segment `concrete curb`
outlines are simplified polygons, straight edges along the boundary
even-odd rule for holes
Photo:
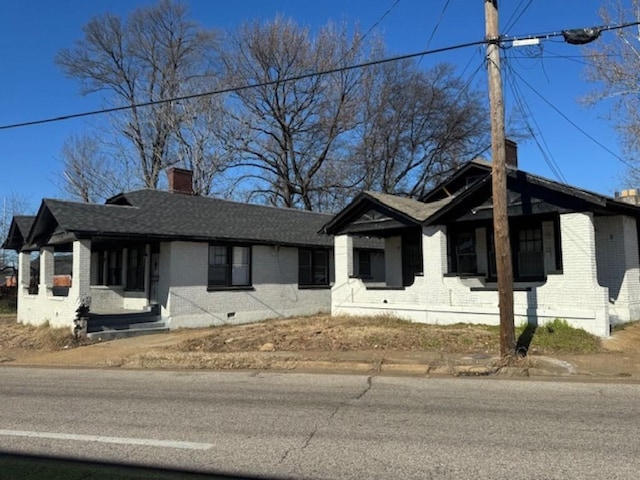
[[[498,357],[482,354],[468,356],[428,352],[412,352],[411,356],[403,352],[387,352],[371,355],[364,352],[316,352],[312,355],[302,355],[297,352],[249,352],[227,353],[195,352],[173,352],[156,350],[123,357],[106,355],[89,362],[87,358],[69,358],[55,356],[43,359],[0,357],[1,366],[72,368],[100,368],[190,370],[299,372],[316,372],[346,374],[371,374],[434,377],[501,377],[505,378],[550,377],[605,379],[636,382],[639,375],[633,374],[624,377],[579,371],[569,362],[551,357],[535,356],[515,361],[515,365],[507,365]]]

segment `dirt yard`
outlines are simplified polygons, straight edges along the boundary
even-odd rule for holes
[[[361,318],[317,316],[271,321],[255,324],[194,330],[187,330],[87,344],[76,344],[66,330],[24,326],[17,323],[14,315],[0,315],[0,363],[16,365],[93,366],[141,368],[288,369],[312,363],[329,365],[341,362],[376,363],[392,357],[398,363],[419,363],[435,358],[471,356],[487,358],[499,354],[498,327],[464,325],[442,326],[415,324],[384,317]],[[565,358],[583,367],[626,377],[635,367],[640,375],[640,322],[614,333],[611,339],[601,341],[591,336],[540,328],[533,335],[529,349],[530,354]]]

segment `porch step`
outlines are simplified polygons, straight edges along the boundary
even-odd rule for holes
[[[113,339],[152,334],[159,333],[168,332],[169,328],[164,320],[160,320],[139,323],[123,324],[115,326],[97,325],[93,325],[91,330],[87,331],[87,338],[92,339],[109,340]]]
[[[114,328],[125,327],[134,324],[141,324],[153,322],[159,320],[159,315],[152,312],[143,312],[145,313],[125,314],[90,314],[88,321],[88,331],[92,331],[94,328],[109,327]]]

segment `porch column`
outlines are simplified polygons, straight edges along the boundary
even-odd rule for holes
[[[40,275],[39,294],[48,295],[52,294],[52,290],[54,285],[54,247],[43,247],[40,252]]]
[[[449,303],[449,293],[443,282],[444,275],[447,273],[447,245],[446,226],[433,225],[431,226],[423,227],[422,236],[423,258],[423,268],[425,278],[428,279],[428,287],[425,292],[426,303],[435,305],[445,303]]]
[[[90,292],[91,260],[91,240],[78,240],[73,242],[72,284],[70,291],[70,297],[80,300],[84,297],[89,296]]]
[[[595,243],[595,231],[592,212],[582,213],[564,214],[560,216],[561,232],[561,241],[563,264],[563,271],[565,278],[571,278],[577,281],[576,288],[580,285],[598,285]]]
[[[348,235],[337,235],[334,240],[334,255],[335,285],[337,286],[344,285],[348,283],[349,278],[353,276],[353,238]]]
[[[20,252],[18,262],[18,277],[19,285],[20,289],[24,290],[28,290],[29,286],[30,278],[30,252]]]
[[[385,238],[385,261],[386,285],[390,287],[400,287],[403,285],[402,266],[402,238],[399,236]]]

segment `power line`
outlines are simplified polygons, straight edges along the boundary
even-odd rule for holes
[[[558,180],[565,184],[568,183],[562,172],[560,167],[553,157],[546,141],[532,111],[518,86],[514,81],[515,71],[509,62],[505,61],[506,70],[512,74],[510,77],[507,77],[507,82],[512,92],[516,105],[522,114],[527,129],[537,146],[545,162]],[[541,137],[542,145],[538,138]]]
[[[549,39],[555,37],[564,36],[567,31],[564,31],[518,37],[503,36],[497,39],[486,39],[445,47],[371,61],[343,67],[338,67],[321,71],[304,74],[283,79],[231,87],[210,91],[129,105],[83,112],[37,120],[4,125],[0,125],[0,130],[5,130],[56,122],[97,115],[141,108],[173,102],[188,100],[221,94],[243,91],[248,89],[262,87],[326,75],[398,61],[474,46],[496,43],[503,48],[503,43],[526,39]],[[607,31],[640,25],[640,22],[631,22],[625,24],[595,27],[584,30],[599,31]],[[394,4],[389,11],[393,8]]]
[[[365,38],[372,31],[389,15],[398,4],[401,0],[395,0],[395,1],[380,17],[367,31],[361,38],[361,40]]]
[[[359,41],[363,41],[383,20],[387,17],[398,4],[401,0],[396,0],[378,19],[359,39]],[[353,45],[342,57],[339,61],[338,64],[342,63],[352,52],[357,45]]]
[[[5,130],[68,120],[78,118],[141,108],[168,103],[188,100],[227,93],[236,92],[299,80],[357,69],[429,55],[474,46],[486,44],[488,40],[481,40],[451,46],[381,59],[371,61],[343,67],[339,67],[300,75],[282,79],[225,88],[210,91],[158,100],[138,103],[131,105],[95,110],[37,120],[4,125],[0,125],[0,130]]]
[[[529,0],[526,6],[521,10],[519,14],[517,13],[525,0],[521,0],[521,1],[514,11],[512,15],[507,22],[507,26],[505,27],[505,31],[507,31],[514,27],[515,25],[526,11],[532,3],[533,0]],[[516,13],[518,17],[515,17]]]
[[[522,83],[523,83],[534,93],[562,117],[571,125],[586,137],[622,163],[633,170],[640,173],[640,169],[614,152],[602,143],[596,139],[578,125],[539,92],[532,86],[519,74],[515,71],[513,71],[514,75],[518,77]]]
[[[425,47],[427,49],[428,49],[442,21],[450,3],[450,0],[446,0],[446,1],[441,12],[439,17],[432,31]],[[423,57],[420,57],[420,59],[418,62],[419,64]]]
[[[501,47],[506,48],[503,44],[507,42],[510,42],[526,40],[549,40],[558,37],[564,37],[567,42],[567,34],[576,31],[587,32],[595,36],[591,39],[595,39],[602,32],[616,30],[626,28],[633,26],[639,26],[640,22],[636,21],[623,24],[597,26],[588,28],[574,29],[576,30],[568,29],[557,31],[538,34],[519,36],[501,36],[496,41]]]
[[[586,60],[590,59],[603,58],[614,58],[623,59],[627,57],[632,58],[637,58],[637,55],[633,54],[599,54],[577,55],[565,55],[545,49],[543,54],[542,52],[538,55],[511,55],[510,58],[517,59],[546,59],[544,60],[552,59],[556,60],[557,59],[568,60],[578,64],[589,66],[592,65]]]

